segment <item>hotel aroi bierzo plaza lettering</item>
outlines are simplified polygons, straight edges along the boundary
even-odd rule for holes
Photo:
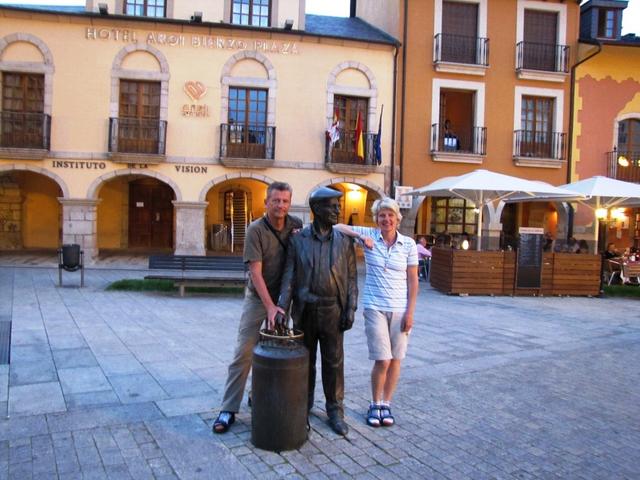
[[[288,42],[268,40],[248,40],[217,36],[152,32],[140,34],[134,30],[127,29],[109,28],[85,27],[85,38],[89,40],[112,41],[126,43],[135,43],[142,41],[150,45],[164,45],[172,47],[186,47],[227,50],[251,50],[286,55],[299,53],[296,42]]]

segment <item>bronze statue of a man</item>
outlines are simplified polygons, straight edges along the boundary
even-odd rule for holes
[[[348,427],[344,420],[344,371],[343,332],[351,328],[357,306],[357,277],[355,253],[352,239],[332,228],[338,221],[340,210],[339,199],[343,194],[331,188],[322,187],[311,194],[309,204],[314,216],[313,222],[298,234],[290,237],[285,267],[281,283],[279,306],[287,310],[293,298],[292,315],[294,327],[304,332],[304,342],[310,353],[309,370],[309,388],[308,409],[313,407],[316,372],[316,355],[318,342],[321,351],[322,381],[330,427],[339,435],[348,434]]]

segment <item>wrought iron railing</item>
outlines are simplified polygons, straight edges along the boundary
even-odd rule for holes
[[[0,147],[5,148],[41,149],[50,150],[51,116],[43,113],[34,113],[3,111],[0,114]]]
[[[524,130],[514,131],[514,157],[545,158],[543,159],[566,160],[566,142],[567,134],[558,132],[535,132]]]
[[[431,150],[434,152],[441,152],[467,154],[486,155],[486,127],[473,127],[463,128],[455,132],[450,131],[440,124],[432,124],[432,137]]]
[[[615,151],[606,153],[607,169],[607,176],[619,180],[631,182],[640,183],[640,151]]]
[[[276,131],[276,126],[254,125],[247,125],[229,124],[220,124],[220,158],[249,158],[273,160],[275,151]]]
[[[517,69],[536,70],[550,72],[565,73],[569,73],[569,59],[570,47],[566,45],[561,45],[527,42],[517,42]]]
[[[132,118],[120,117],[121,118],[111,117],[109,125],[109,152],[116,153],[127,153],[165,155],[167,121],[155,119]]]
[[[475,37],[441,33],[435,36],[435,62],[447,62],[467,64],[488,66],[489,48],[489,38]]]
[[[364,157],[358,157],[356,153],[355,139],[356,137],[356,131],[339,128],[339,137],[337,141],[332,144],[330,139],[326,134],[325,139],[325,163],[338,163],[358,165],[378,165],[378,159],[376,158],[375,145],[377,134],[373,133],[363,133],[363,141]]]

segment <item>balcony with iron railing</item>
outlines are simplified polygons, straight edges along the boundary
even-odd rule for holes
[[[0,114],[0,155],[14,158],[37,159],[41,159],[45,158],[50,148],[51,122],[50,114],[38,113],[1,111]]]
[[[619,180],[630,182],[640,183],[640,151],[620,151],[614,150],[614,151],[606,153],[607,171],[607,176]]]
[[[443,161],[463,163],[482,163],[483,159],[486,154],[486,139],[487,131],[486,127],[477,127],[469,126],[461,129],[454,132],[450,131],[441,124],[432,124],[431,151],[434,161]]]
[[[167,122],[163,120],[138,118],[112,117],[109,123],[109,151],[113,160],[128,163],[142,162],[147,163],[158,163],[163,162],[165,154]]]
[[[517,59],[516,70],[521,78],[537,78],[536,75],[547,75],[547,77],[539,77],[548,80],[554,79],[549,75],[555,75],[557,80],[564,80],[569,71],[570,47],[566,45],[561,45],[530,42],[522,42],[517,43]]]
[[[363,133],[363,141],[364,157],[358,157],[356,153],[355,138],[356,140],[356,131],[342,128],[338,128],[339,138],[333,145],[328,135],[325,135],[325,165],[327,169],[335,173],[368,173],[376,171],[378,167],[375,150],[375,141],[378,134],[372,133]]]
[[[276,127],[263,125],[240,125],[233,123],[220,124],[220,148],[219,153],[221,163],[227,166],[254,168],[266,168],[273,165],[275,156]]]
[[[523,130],[514,131],[514,160],[516,165],[521,166],[536,166],[552,168],[560,168],[562,164],[566,159],[566,155],[567,143],[566,145],[567,134],[559,132],[535,132]]]
[[[440,33],[434,36],[434,63],[437,71],[456,71],[456,68],[474,67],[477,71],[471,69],[463,70],[467,73],[475,73],[484,75],[484,69],[488,67],[489,47],[489,38],[467,36],[451,34]]]

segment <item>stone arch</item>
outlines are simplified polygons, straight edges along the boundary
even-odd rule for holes
[[[269,58],[257,51],[245,50],[232,55],[225,63],[222,68],[221,75],[221,82],[224,83],[224,78],[231,78],[231,72],[236,63],[246,59],[253,59],[260,63],[265,67],[267,74],[269,80],[276,80],[276,75],[275,68]]]
[[[333,68],[328,77],[327,86],[326,123],[328,129],[333,121],[334,111],[334,95],[337,94],[364,97],[369,99],[367,118],[368,133],[375,133],[378,90],[377,81],[371,69],[361,62],[355,61],[344,61]],[[354,69],[359,71],[365,75],[368,80],[369,85],[369,89],[353,87],[341,86],[336,83],[338,77],[341,72],[348,69]]]
[[[276,71],[274,66],[270,60],[263,54],[259,52],[251,50],[245,50],[232,55],[225,63],[222,68],[221,75],[221,100],[220,123],[227,123],[228,115],[229,86],[261,88],[268,90],[267,113],[267,126],[275,126],[275,111],[277,84]],[[246,59],[251,59],[261,63],[267,73],[267,79],[259,78],[247,78],[233,77],[231,74],[233,67],[239,62]]]
[[[352,183],[366,188],[375,192],[383,199],[386,195],[383,188],[370,181],[363,179],[351,177],[336,177],[324,181],[313,186],[307,193],[305,200],[305,205],[308,205],[310,196],[312,192],[319,188],[323,187],[327,187],[335,184],[342,183]]]
[[[111,83],[110,106],[109,111],[111,117],[117,117],[119,112],[119,99],[120,79],[126,79],[152,81],[159,81],[161,85],[160,110],[160,120],[168,120],[168,105],[169,83],[170,75],[169,64],[164,54],[156,48],[147,44],[138,43],[128,45],[124,47],[118,52],[114,58],[111,71]],[[155,57],[160,66],[160,72],[155,72],[140,70],[122,69],[122,64],[126,56],[134,52],[145,51]]]
[[[17,171],[26,171],[35,173],[40,174],[49,178],[55,182],[60,188],[62,192],[62,197],[60,198],[66,199],[70,198],[69,188],[64,180],[56,174],[38,166],[26,165],[14,164],[16,165],[0,165],[0,173],[6,172]]]
[[[120,176],[134,176],[138,177],[143,176],[154,178],[170,186],[174,192],[176,202],[182,201],[182,193],[178,185],[170,178],[160,173],[152,171],[143,171],[136,169],[127,168],[110,172],[100,176],[93,181],[89,187],[87,193],[87,199],[97,200],[100,187],[106,182]]]
[[[199,202],[205,202],[208,191],[217,185],[230,180],[243,178],[244,179],[250,179],[262,182],[268,185],[274,182],[275,180],[264,175],[247,172],[236,172],[223,175],[215,178],[206,183],[199,194]]]
[[[52,54],[46,43],[36,36],[29,33],[20,32],[7,35],[0,39],[0,71],[7,71],[44,74],[44,113],[51,116],[52,110],[53,80],[53,75],[55,68]],[[4,54],[7,48],[12,44],[18,42],[25,42],[31,44],[37,48],[43,57],[43,64],[31,62],[7,62],[2,60]]]

